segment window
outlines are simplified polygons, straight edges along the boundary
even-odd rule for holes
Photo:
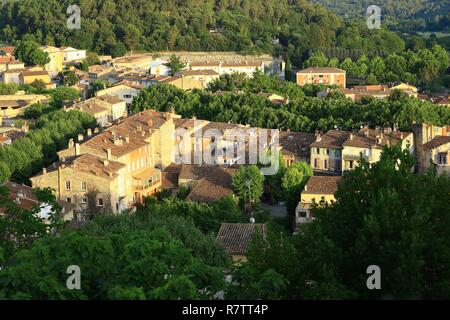
[[[324,169],[327,169],[328,168],[328,164],[327,160],[324,160]]]
[[[335,157],[341,157],[341,150],[335,150]]]
[[[326,154],[329,155],[330,155],[330,150],[328,149],[326,149]]]
[[[85,182],[81,182],[81,189],[82,191],[86,191],[87,189],[87,183]]]
[[[317,168],[318,168],[318,159],[314,159],[314,167]]]
[[[99,207],[103,207],[104,204],[103,199],[104,198],[98,198],[98,205]]]
[[[81,202],[83,204],[87,204],[87,197],[82,197]]]
[[[68,179],[66,182],[66,190],[69,191],[71,190],[71,183]]]
[[[320,154],[320,149],[318,148],[316,148],[316,154]]]
[[[353,169],[353,161],[351,161],[353,160],[349,161],[349,168],[352,169]]]
[[[71,199],[69,196],[67,199],[66,197],[66,202],[71,203]]]

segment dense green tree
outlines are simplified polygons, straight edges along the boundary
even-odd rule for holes
[[[22,41],[17,44],[14,50],[14,56],[19,60],[24,62],[26,66],[30,66],[43,65],[49,62],[50,60],[48,53],[41,50],[39,44],[35,42],[31,41]]]
[[[70,70],[64,74],[63,75],[63,81],[64,85],[69,86],[69,87],[74,85],[78,83],[79,81],[78,77],[75,72],[76,71]]]
[[[170,216],[141,209],[137,214],[99,217],[90,222],[80,230],[64,230],[56,237],[44,237],[34,242],[29,249],[19,250],[11,259],[7,259],[0,273],[0,296],[12,299],[26,298],[31,299],[209,299],[217,292],[226,288],[222,271],[227,265],[227,258],[225,252],[214,240],[212,236],[202,234],[194,225],[190,219],[177,216]],[[82,276],[81,290],[70,290],[65,286],[68,275],[65,271],[69,265],[79,265]]]
[[[264,176],[262,174],[259,168],[255,165],[250,165],[248,166],[241,166],[238,172],[233,176],[232,183],[233,188],[236,194],[242,200],[244,204],[248,203],[251,205],[254,203],[259,203],[261,197],[263,193]]]
[[[324,269],[329,270],[328,276],[310,269],[305,276],[315,284],[311,291],[322,286],[327,285],[328,281],[340,283],[353,293],[346,297],[374,298],[448,298],[450,294],[449,280],[450,274],[448,267],[450,255],[448,244],[450,239],[450,219],[447,213],[450,192],[450,179],[446,176],[436,177],[431,171],[426,175],[412,173],[413,159],[407,150],[401,151],[399,147],[385,149],[379,162],[371,166],[363,160],[361,165],[347,176],[339,186],[334,204],[314,209],[313,212],[317,220],[305,234],[303,241],[305,244],[314,239],[313,244],[300,253],[308,266],[315,261],[321,261]],[[366,270],[369,265],[376,265],[381,268],[382,290],[367,290],[366,283],[367,277]]]
[[[19,86],[17,84],[13,83],[0,83],[0,95],[10,95],[14,94],[19,90]]]
[[[296,207],[299,201],[299,197],[302,190],[308,180],[313,174],[312,168],[305,162],[297,162],[288,167],[282,178],[281,186],[285,193],[285,198],[287,202],[287,210],[289,214],[293,215]]]
[[[80,94],[76,89],[68,87],[64,87],[62,86],[57,88],[51,92],[51,104],[55,106],[56,107],[62,107],[65,101],[77,100],[80,96]]]
[[[171,75],[173,75],[175,74],[184,68],[185,66],[181,60],[180,57],[174,54],[170,56],[169,61],[169,62],[165,65],[171,69]]]

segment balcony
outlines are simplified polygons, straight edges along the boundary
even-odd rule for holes
[[[141,170],[134,173],[133,176],[133,190],[142,191],[148,191],[156,188],[160,186],[161,182],[161,170],[154,168],[146,168]]]

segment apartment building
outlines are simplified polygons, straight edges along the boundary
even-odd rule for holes
[[[76,49],[72,47],[61,47],[60,49],[62,53],[63,57],[63,63],[81,62],[82,61],[86,58],[86,50]]]
[[[4,122],[4,120],[14,118],[23,115],[26,108],[32,104],[39,103],[48,103],[49,99],[44,95],[24,94],[22,90],[13,95],[0,95],[0,117]]]
[[[371,129],[366,126],[357,132],[350,132],[335,130],[331,130],[322,135],[316,134],[316,141],[310,145],[311,153],[311,165],[314,171],[321,173],[342,174],[346,171],[353,170],[358,164],[361,156],[371,164],[379,161],[382,151],[385,146],[396,145],[400,143],[403,149],[408,149],[412,154],[414,151],[414,140],[412,132],[401,132],[392,130],[389,128],[381,128]]]
[[[126,101],[114,96],[109,96],[106,95],[102,96],[97,96],[77,104],[69,109],[75,109],[91,114],[96,120],[99,125],[103,127],[110,125],[115,121],[119,119],[127,116],[127,112]]]
[[[188,62],[187,67],[191,70],[202,71],[211,70],[215,72],[220,75],[226,74],[239,73],[243,73],[250,77],[252,77],[255,72],[259,71],[264,72],[264,64],[263,60],[244,60],[242,61],[204,61]]]
[[[105,95],[117,97],[125,101],[127,106],[132,104],[134,98],[138,96],[139,92],[144,88],[144,86],[136,85],[126,81],[122,81],[112,86],[96,92],[96,96],[105,96]]]
[[[324,67],[311,67],[306,69],[298,71],[296,74],[296,83],[301,86],[309,84],[313,84],[334,85],[340,86],[344,88],[346,87],[346,71],[341,69],[336,68]]]
[[[285,166],[288,167],[294,163],[301,162],[305,162],[310,163],[310,145],[315,142],[316,138],[315,134],[311,133],[298,132],[286,131],[279,131],[279,144],[281,148],[281,153]]]
[[[295,223],[294,232],[298,232],[302,224],[309,223],[314,220],[314,216],[311,210],[314,203],[315,204],[320,205],[321,200],[329,204],[335,201],[335,197],[334,195],[337,189],[338,184],[342,177],[340,176],[311,176],[300,195],[300,200],[295,211]]]
[[[432,125],[424,123],[420,124],[413,124],[413,129],[415,145],[416,167],[416,171],[421,172],[426,172],[430,167],[434,167],[436,174],[442,174],[445,172],[450,175],[450,126],[442,127]]]
[[[45,70],[48,71],[51,77],[55,77],[57,74],[63,70],[63,62],[64,60],[63,53],[59,48],[51,46],[44,46],[40,48],[42,49],[41,50],[47,53],[50,59],[50,60],[45,66]]]
[[[117,58],[113,60],[112,65],[115,68],[125,68],[147,72],[149,71],[153,58],[149,55],[129,55],[131,56],[126,56]]]
[[[41,174],[31,178],[33,187],[50,187],[56,190],[56,198],[74,203],[77,210],[81,212],[92,206],[98,210],[111,211],[115,213],[142,202],[144,197],[155,194],[161,187],[161,171],[170,164],[174,162],[173,152],[174,124],[173,119],[180,116],[169,113],[160,113],[149,109],[127,118],[103,131],[89,130],[86,135],[79,135],[77,141],[70,140],[67,148],[58,153],[59,161],[44,169]]]
[[[417,98],[418,96],[417,89],[414,89],[414,87],[407,85],[400,85],[400,84],[394,87],[390,87],[386,85],[376,85],[356,86],[350,89],[346,88],[329,89],[329,88],[319,92],[317,95],[319,97],[323,97],[327,96],[330,92],[338,92],[342,93],[345,97],[350,99],[354,102],[358,101],[365,97],[371,97],[377,99],[383,99],[387,98],[396,90],[402,91],[409,96]]]

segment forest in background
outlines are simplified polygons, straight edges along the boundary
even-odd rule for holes
[[[26,0],[18,1],[8,0],[0,15],[0,39],[7,43],[22,39],[33,40],[39,43],[60,46],[71,46],[114,56],[120,56],[131,50],[161,51],[165,50],[212,51],[238,51],[244,53],[286,53],[294,65],[299,66],[311,53],[321,48],[335,48],[342,51],[349,50],[370,56],[371,54],[399,52],[405,50],[405,43],[398,35],[385,29],[369,30],[364,21],[350,24],[346,23],[338,16],[321,6],[305,0],[267,0],[218,0],[155,1],[147,0],[104,0],[100,1],[88,0]],[[67,26],[67,6],[78,3],[81,10],[81,30],[71,30]],[[273,43],[275,38],[280,40],[280,46]]]
[[[311,0],[311,2],[319,4],[329,9],[345,19],[351,19],[366,17],[367,8],[371,5],[376,5],[380,7],[383,21],[391,27],[402,30],[409,31],[413,29],[438,31],[449,30],[450,26],[450,2],[439,0],[338,0]]]

